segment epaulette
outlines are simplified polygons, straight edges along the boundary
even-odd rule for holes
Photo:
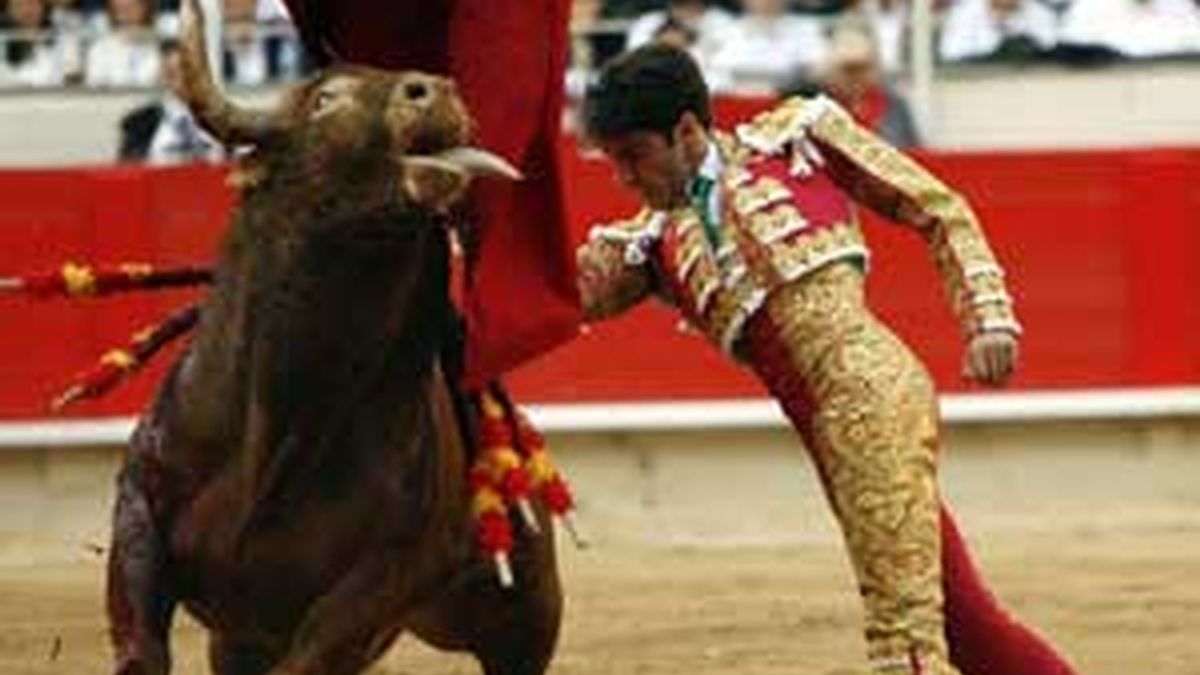
[[[593,227],[589,233],[589,240],[620,244],[624,246],[626,263],[635,266],[643,265],[648,259],[650,250],[661,238],[667,216],[663,213],[644,209],[633,218]]]
[[[803,177],[812,173],[814,167],[824,165],[824,159],[809,138],[808,131],[821,117],[838,109],[837,103],[822,94],[815,97],[793,97],[771,110],[760,114],[748,122],[738,126],[735,133],[739,142],[755,152],[768,156],[785,156],[791,159],[791,174]]]
[[[635,217],[595,226],[589,232],[589,239],[617,242],[626,242],[640,238],[652,233],[657,229],[657,234],[661,234],[661,214],[643,208]]]

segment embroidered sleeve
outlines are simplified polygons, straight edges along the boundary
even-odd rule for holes
[[[929,244],[933,258],[964,331],[968,336],[987,331],[1005,331],[1020,335],[1021,329],[1013,311],[1013,302],[1005,284],[1003,272],[988,244],[977,218],[964,198],[949,188],[913,160],[857,124],[847,112],[826,97],[801,102],[808,107],[804,115],[807,125],[792,153],[800,157],[793,163],[819,163],[824,165],[832,178],[860,202],[891,219],[909,226],[922,235]]]
[[[654,278],[649,262],[650,249],[656,242],[658,234],[654,223],[645,217],[641,216],[631,221],[593,228],[586,243],[577,250],[578,286],[586,319],[592,321],[614,316],[636,304],[654,291]]]

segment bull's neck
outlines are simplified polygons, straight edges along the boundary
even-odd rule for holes
[[[222,370],[231,405],[248,405],[260,419],[269,445],[300,427],[369,423],[372,416],[385,416],[422,391],[449,319],[448,253],[443,234],[429,222],[407,222],[393,214],[366,217],[283,233],[273,228],[241,227],[226,252],[228,266],[219,277],[214,315],[207,324],[210,357],[229,359]]]

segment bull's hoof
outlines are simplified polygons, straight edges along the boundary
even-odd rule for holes
[[[169,662],[165,655],[156,657],[149,657],[138,655],[124,658],[118,662],[114,675],[168,675],[170,668]]]

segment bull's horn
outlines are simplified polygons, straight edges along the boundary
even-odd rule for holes
[[[196,0],[184,0],[182,8],[180,51],[182,77],[178,94],[201,125],[217,139],[226,144],[260,143],[281,129],[280,117],[267,112],[247,109],[226,98],[218,88],[212,76],[205,48],[205,18]]]
[[[472,174],[493,176],[510,180],[522,180],[523,176],[518,169],[502,157],[488,151],[472,147],[458,147],[437,154],[436,158],[458,167]]]

